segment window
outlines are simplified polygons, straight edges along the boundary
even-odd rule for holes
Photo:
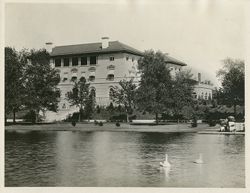
[[[96,97],[96,93],[95,88],[91,88],[90,93],[93,97]]]
[[[85,77],[81,77],[80,80],[82,82],[86,82],[86,81]]]
[[[63,59],[64,63],[64,66],[69,66],[69,58],[65,58]]]
[[[108,74],[107,79],[107,80],[112,81],[114,80],[114,74]]]
[[[55,58],[55,67],[61,67],[61,59],[57,58],[56,60]]]
[[[109,91],[109,98],[111,101],[114,93],[114,89],[111,87]]]
[[[63,82],[67,81],[67,78],[65,76],[63,79]]]
[[[72,66],[78,66],[78,58],[77,57],[73,57],[72,60]]]
[[[110,57],[109,59],[110,61],[114,61],[114,57]]]
[[[126,58],[127,62],[129,59],[128,55]]]
[[[89,81],[92,82],[95,80],[95,76],[91,75],[90,77],[89,75]]]
[[[77,77],[75,76],[74,75],[71,79],[72,82],[76,82],[77,81]]]
[[[132,57],[132,63],[134,61],[134,57]]]
[[[96,64],[97,64],[97,57],[95,56],[91,56],[90,59],[90,64],[93,64],[91,65]]]
[[[87,65],[87,57],[81,57],[81,65]]]

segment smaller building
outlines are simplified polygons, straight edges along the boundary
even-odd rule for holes
[[[195,98],[197,99],[210,100],[213,98],[213,93],[214,87],[210,80],[203,80],[202,82],[201,73],[198,73],[197,83],[194,88],[194,93],[193,93]]]

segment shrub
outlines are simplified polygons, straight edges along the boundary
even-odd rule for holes
[[[120,123],[118,122],[116,122],[116,126],[119,127],[120,127]]]
[[[98,121],[95,120],[94,123],[96,125],[98,125]]]
[[[194,118],[192,121],[191,126],[193,127],[197,127],[197,119]]]
[[[216,121],[214,120],[209,120],[208,123],[210,127],[216,126]]]
[[[76,126],[76,121],[72,121],[72,126],[76,127],[74,126]]]
[[[99,126],[103,126],[103,122],[101,120],[99,123]]]

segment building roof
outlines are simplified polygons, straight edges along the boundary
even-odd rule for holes
[[[169,56],[170,55],[165,55],[165,62],[168,63],[175,64],[183,66],[187,66],[187,64],[174,58]]]
[[[118,41],[111,41],[110,40],[109,45],[107,48],[104,48],[100,47],[102,46],[101,42],[97,43],[78,44],[76,45],[57,46],[52,49],[51,56],[73,55],[82,54],[96,54],[118,52],[122,52],[134,54],[140,56],[144,55],[143,54],[142,52],[129,46]]]

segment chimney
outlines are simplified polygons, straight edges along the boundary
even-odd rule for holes
[[[102,39],[102,49],[108,48],[109,46],[109,37],[104,37],[100,38]]]
[[[46,49],[50,54],[52,52],[52,48],[53,44],[52,42],[48,42],[44,43],[46,44]]]
[[[198,81],[200,84],[201,80],[201,73],[198,73]]]

